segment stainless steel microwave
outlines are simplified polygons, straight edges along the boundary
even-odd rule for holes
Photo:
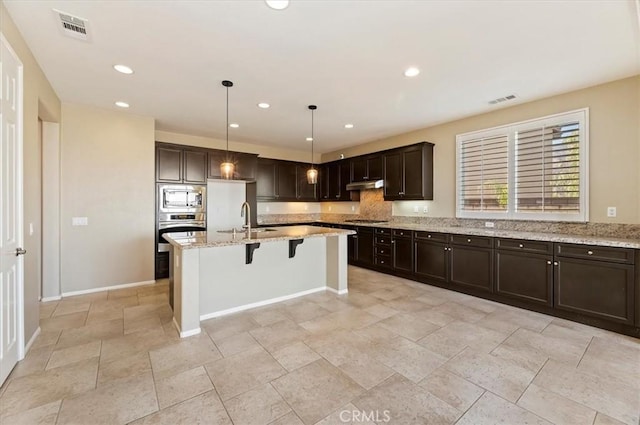
[[[206,211],[206,186],[190,185],[158,185],[158,209],[159,213],[189,212],[198,213],[202,213]]]

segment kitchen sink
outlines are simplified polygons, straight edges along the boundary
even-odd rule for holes
[[[216,232],[221,233],[234,233],[234,231],[237,233],[244,233],[247,231],[244,229],[225,229],[223,230],[219,230]],[[268,228],[253,228],[252,230],[251,228],[251,233],[258,233],[276,231],[276,229]]]

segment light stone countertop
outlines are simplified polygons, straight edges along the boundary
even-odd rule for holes
[[[256,243],[280,241],[318,237],[328,237],[355,234],[355,231],[343,229],[327,228],[315,226],[286,226],[284,227],[275,227],[269,231],[264,231],[264,227],[258,228],[263,231],[254,232],[248,237],[246,232],[228,233],[223,233],[212,231],[166,233],[162,236],[172,245],[184,249],[191,249],[226,246],[249,244]]]
[[[443,233],[493,237],[528,240],[567,243],[625,248],[640,249],[640,240],[608,237],[603,237],[563,234],[504,230],[492,230],[479,228],[461,227],[447,227],[431,226],[408,223],[354,223],[342,221],[317,221],[321,224],[334,224],[358,226],[408,230]]]

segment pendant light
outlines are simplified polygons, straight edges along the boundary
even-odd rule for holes
[[[221,175],[223,179],[232,179],[234,174],[234,170],[235,168],[234,164],[231,160],[229,152],[229,88],[233,86],[233,82],[227,80],[223,80],[222,84],[226,89],[226,157],[225,161],[221,163],[220,167]]]
[[[318,171],[314,167],[314,112],[318,107],[315,105],[309,105],[308,108],[311,112],[311,168],[307,172],[307,178],[308,184],[317,184],[318,175]]]

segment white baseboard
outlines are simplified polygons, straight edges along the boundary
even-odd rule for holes
[[[62,297],[66,297],[82,295],[98,292],[103,292],[103,291],[123,289],[128,288],[140,286],[148,285],[156,283],[156,280],[149,280],[147,281],[135,282],[111,286],[95,288],[85,290],[66,292],[62,292]]]
[[[328,288],[324,286],[284,296],[253,303],[215,312],[205,314],[200,316],[201,321],[234,313],[272,304],[303,296],[323,291]]]
[[[39,327],[38,327],[25,346],[24,352],[25,356],[29,351],[36,339],[41,332],[41,328]]]
[[[201,328],[199,328],[183,332],[181,330],[174,316],[173,320],[173,324],[177,331],[178,331],[180,338],[185,338],[191,336],[196,335],[201,333]]]
[[[327,286],[326,289],[331,292],[335,293],[339,295],[343,295],[348,293],[348,289],[338,290],[335,289]]]
[[[51,297],[45,297],[41,298],[40,302],[46,302],[57,301],[62,299],[62,296],[55,296]]]

